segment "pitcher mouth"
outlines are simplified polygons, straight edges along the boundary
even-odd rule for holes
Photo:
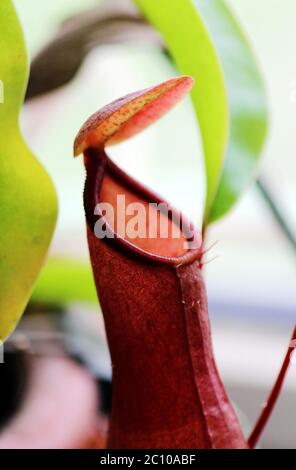
[[[128,251],[130,255],[140,256],[148,261],[168,264],[178,266],[187,264],[195,260],[200,261],[202,254],[202,242],[201,235],[196,231],[191,223],[178,211],[157,195],[135,180],[118,167],[107,155],[103,149],[89,148],[84,153],[85,168],[87,173],[84,192],[84,205],[87,223],[90,231],[96,236],[95,225],[99,218],[100,224],[104,225],[104,229],[107,236],[103,238],[99,237],[103,242],[112,244],[116,249],[120,248]],[[123,237],[109,222],[101,209],[102,202],[101,197],[101,192],[105,176],[110,176],[114,181],[127,190],[137,196],[143,201],[150,204],[164,205],[170,209],[166,215],[171,224],[176,220],[181,221],[182,227],[182,234],[187,246],[183,248],[181,254],[176,256],[169,256],[155,253],[142,247]]]

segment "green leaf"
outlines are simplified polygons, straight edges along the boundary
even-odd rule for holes
[[[34,284],[44,261],[56,222],[57,208],[56,194],[51,181],[46,172],[29,150],[21,135],[18,124],[20,111],[27,81],[28,65],[25,47],[22,33],[16,13],[10,0],[0,0],[0,80],[2,80],[4,91],[4,102],[0,104],[0,127],[2,135],[0,141],[0,215],[1,219],[0,232],[0,340],[3,341],[12,331],[20,317],[29,299]]]
[[[39,277],[31,297],[30,301],[34,303],[48,304],[62,306],[75,302],[97,303],[98,300],[94,284],[93,276],[90,264],[70,259],[58,258],[50,258],[44,267]]]
[[[207,179],[207,197],[205,213],[208,213],[214,199],[217,190],[223,163],[227,141],[229,120],[227,98],[223,74],[214,46],[201,17],[197,9],[191,0],[134,0],[147,18],[160,32],[168,49],[181,73],[195,77],[196,83],[191,95],[193,103],[200,126],[203,141]]]
[[[223,171],[216,196],[209,217],[209,222],[216,220],[228,212],[236,202],[255,176],[258,161],[267,132],[267,106],[264,86],[253,53],[245,36],[236,20],[223,0],[194,0],[195,4],[202,16],[214,41],[224,71],[230,108],[230,134]]]

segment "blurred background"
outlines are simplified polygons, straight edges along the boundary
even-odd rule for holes
[[[96,299],[89,269],[82,199],[84,176],[82,160],[72,158],[73,138],[87,117],[106,103],[129,92],[152,85],[178,74],[169,58],[161,49],[159,36],[148,28],[138,37],[138,24],[126,22],[104,22],[98,7],[104,0],[82,0],[39,2],[32,0],[15,0],[25,33],[29,51],[33,60],[32,78],[22,116],[23,133],[30,145],[53,179],[59,195],[59,219],[47,269],[42,275],[24,318],[11,339],[6,362],[0,370],[16,393],[14,397],[7,386],[7,407],[2,420],[6,424],[0,436],[0,446],[28,445],[34,441],[36,447],[61,447],[101,445],[100,434],[105,429],[110,400],[110,366],[100,310]],[[216,357],[222,377],[231,396],[239,411],[246,433],[254,422],[280,367],[296,316],[296,252],[275,220],[258,187],[253,185],[230,214],[210,227],[206,246],[215,245],[208,251],[205,269]],[[296,234],[296,138],[296,62],[294,58],[296,2],[287,0],[279,6],[277,0],[230,0],[230,4],[248,35],[255,51],[266,83],[270,110],[270,129],[260,173],[281,213],[288,222],[292,233]],[[189,97],[161,121],[128,142],[110,149],[110,155],[124,169],[161,194],[197,222],[201,215],[196,202],[202,197],[203,189],[201,140]],[[295,363],[290,369],[283,392],[260,443],[263,448],[296,448],[296,367]],[[60,41],[75,40],[75,60],[81,63],[73,77],[66,66],[74,60],[58,48]],[[58,80],[52,66],[56,62],[61,63],[66,83],[53,90],[47,89],[48,82]],[[132,15],[137,13],[128,1],[107,0],[105,9],[123,9]],[[26,431],[26,423],[41,411],[33,426],[32,439]],[[25,357],[24,373],[18,370],[17,353]],[[60,430],[57,437],[52,417],[60,416]],[[44,64],[44,55],[37,55],[54,39]],[[82,403],[87,395],[89,408],[85,410]],[[90,436],[86,443],[79,444],[83,436]],[[102,29],[97,28],[97,21],[102,21]],[[45,369],[53,372],[43,377]],[[181,190],[176,194],[176,181]],[[51,284],[53,294],[47,293]],[[70,411],[77,408],[77,416]]]

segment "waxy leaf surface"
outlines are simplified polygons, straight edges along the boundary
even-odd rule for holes
[[[11,0],[0,0],[0,78],[2,82],[4,92],[3,101],[0,105],[0,214],[1,218],[0,235],[0,340],[3,341],[12,332],[28,301],[33,287],[45,258],[55,225],[57,210],[56,194],[50,178],[28,148],[21,135],[19,128],[19,114],[24,96],[28,73],[28,64],[22,31]]]

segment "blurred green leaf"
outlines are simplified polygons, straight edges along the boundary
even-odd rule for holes
[[[160,32],[168,49],[181,73],[190,75],[195,78],[196,84],[191,94],[193,103],[200,126],[203,141],[207,179],[207,199],[205,213],[208,213],[213,202],[218,186],[224,158],[227,140],[229,119],[227,98],[223,74],[214,46],[196,6],[189,0],[134,0],[147,18]]]
[[[61,258],[50,258],[41,273],[39,277],[31,298],[31,302],[35,303],[56,305],[63,306],[72,302],[79,302],[94,303],[98,301],[93,279],[92,269],[89,263]]]
[[[14,133],[18,127],[18,118],[23,99],[28,76],[28,64],[26,51],[22,32],[11,0],[1,0],[0,7],[0,28],[1,33],[0,38],[0,49],[1,53],[0,72],[0,78],[3,84],[4,94],[3,101],[0,105],[0,114],[1,130],[4,136],[4,130],[9,132],[12,127]]]
[[[12,331],[24,310],[39,272],[43,264],[56,222],[57,206],[55,190],[48,175],[29,150],[21,135],[18,123],[20,110],[23,100],[27,81],[28,69],[27,57],[21,28],[11,0],[0,0],[0,78],[3,82],[4,94],[4,102],[0,104],[0,127],[2,133],[0,143],[0,214],[1,218],[0,239],[0,340],[3,341]]]
[[[258,161],[267,132],[267,106],[264,86],[253,53],[245,36],[236,20],[223,0],[194,0],[195,4],[202,16],[214,41],[223,69],[225,76],[230,109],[230,135],[223,169],[218,189],[209,217],[209,222],[214,221],[229,211],[255,176]]]

